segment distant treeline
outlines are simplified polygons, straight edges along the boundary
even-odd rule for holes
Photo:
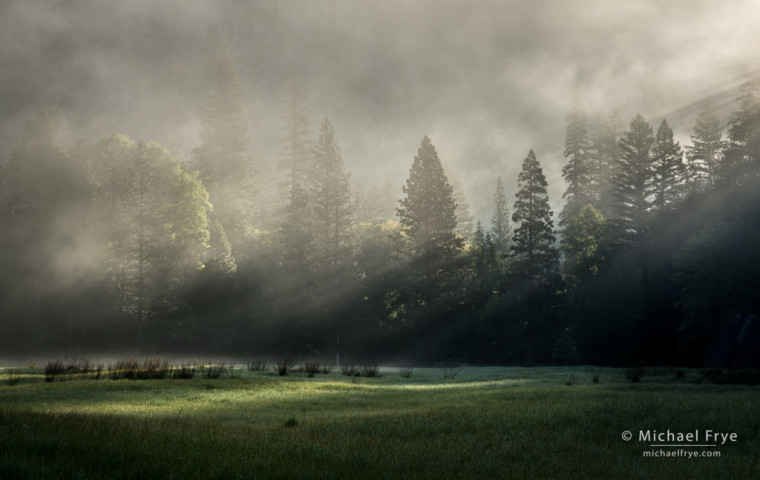
[[[603,121],[590,120],[579,106],[567,115],[564,206],[555,227],[542,167],[532,150],[526,153],[513,199],[508,198],[498,171],[494,173],[493,215],[487,225],[472,221],[458,180],[444,170],[431,139],[423,137],[399,200],[388,183],[367,190],[352,189],[331,122],[326,118],[314,136],[304,87],[294,82],[286,94],[278,167],[269,170],[252,164],[247,116],[236,68],[227,51],[216,66],[214,84],[202,113],[199,145],[186,163],[161,144],[137,142],[114,133],[96,141],[72,141],[62,113],[53,101],[41,100],[22,138],[0,171],[0,356],[54,351],[80,353],[114,351],[247,355],[285,355],[407,361],[418,365],[449,361],[496,364],[588,363],[602,365],[670,364],[729,367],[758,366],[760,281],[760,105],[756,81],[738,91],[737,109],[724,125],[707,102],[696,119],[690,145],[681,147],[664,119],[656,129],[638,115],[625,128],[616,114]]]

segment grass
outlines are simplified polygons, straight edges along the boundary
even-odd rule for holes
[[[760,387],[716,385],[681,381],[674,375],[646,376],[633,385],[621,371],[594,368],[467,368],[452,379],[441,380],[440,369],[415,368],[411,379],[397,375],[398,369],[380,368],[379,377],[345,377],[340,372],[308,378],[305,372],[282,377],[273,371],[235,370],[235,378],[176,380],[78,380],[45,383],[43,370],[13,368],[17,384],[0,383],[0,478],[207,478],[503,478],[757,478],[760,473]],[[721,458],[642,458],[646,444],[620,439],[624,430],[678,431],[709,430],[737,433],[738,442],[720,448]]]

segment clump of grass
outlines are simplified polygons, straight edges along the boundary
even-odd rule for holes
[[[453,379],[464,369],[464,365],[452,366],[448,366],[443,368],[443,379]]]
[[[318,373],[320,373],[321,369],[321,363],[317,360],[310,361],[304,362],[303,367],[302,366],[303,371],[307,373],[307,377],[312,378]]]
[[[139,380],[164,379],[171,376],[174,366],[169,360],[156,358],[147,358],[141,361],[131,358],[118,360],[109,365],[107,371],[108,378],[115,380],[125,379],[134,380]]]
[[[748,369],[736,370],[723,370],[715,368],[711,368],[700,371],[703,377],[712,383],[717,384],[722,384],[745,385],[751,386],[760,385],[760,369],[752,370]]]
[[[406,367],[400,367],[399,369],[399,373],[402,378],[409,378],[412,376],[413,366],[410,366]]]
[[[685,371],[683,368],[679,368],[675,370],[675,378],[679,380],[680,380],[684,379],[685,375]]]
[[[377,363],[373,363],[362,366],[360,372],[360,376],[372,378],[376,377],[380,377],[379,368]]]
[[[267,362],[260,358],[256,358],[258,359],[251,360],[246,363],[247,369],[250,371],[263,371],[267,369]]]
[[[284,427],[289,428],[290,428],[294,427],[298,425],[298,420],[294,417],[288,417],[283,423]]]
[[[334,366],[332,363],[325,363],[323,364],[322,365],[322,373],[326,375],[330,374]]]
[[[341,371],[342,375],[346,376],[355,377],[359,376],[361,372],[361,368],[354,363],[347,363],[341,366]]]
[[[295,361],[289,358],[284,358],[279,361],[276,361],[273,366],[273,370],[281,376],[285,376],[292,371]]]
[[[642,378],[646,375],[646,368],[642,365],[638,365],[640,366],[626,368],[624,372],[626,379],[632,383],[636,383],[640,382]]]
[[[204,366],[202,373],[203,378],[208,379],[217,379],[221,378],[228,368],[225,362],[223,362],[216,364],[211,364]]]
[[[20,383],[20,371],[16,369],[10,368],[7,371],[7,377],[8,375],[7,382],[8,386],[14,386]]]
[[[177,379],[190,379],[194,378],[196,369],[196,365],[183,364],[178,367],[175,367],[172,371],[172,378]]]
[[[55,360],[53,361],[48,361],[44,370],[45,376],[44,382],[53,382],[57,377],[65,372],[65,368],[63,362],[59,360]]]
[[[594,384],[598,384],[600,380],[600,378],[599,374],[594,374],[592,378],[592,383]]]

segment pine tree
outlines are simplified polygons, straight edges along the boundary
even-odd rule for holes
[[[285,189],[287,193],[296,186],[304,186],[310,171],[309,164],[312,160],[311,119],[309,111],[307,93],[302,83],[298,81],[292,81],[288,87],[285,100],[285,112],[282,117],[283,122],[282,131],[282,136],[279,140],[281,147],[279,155],[280,167],[284,172],[287,179]]]
[[[352,226],[353,208],[349,180],[349,174],[345,172],[343,161],[339,147],[335,142],[333,127],[327,117],[322,124],[317,142],[314,147],[314,159],[311,165],[311,173],[308,178],[308,189],[313,222],[314,254],[319,268],[335,276],[340,268],[348,264],[351,254],[350,231]]]
[[[596,201],[592,187],[592,174],[589,159],[589,148],[588,125],[585,112],[575,106],[567,116],[567,128],[564,155],[568,163],[563,167],[562,174],[569,186],[563,196],[566,201],[565,205],[560,215],[560,226],[564,226],[567,218],[576,214],[585,205]]]
[[[653,197],[652,204],[654,208],[661,209],[671,206],[682,196],[684,188],[685,167],[682,160],[683,154],[680,144],[674,141],[673,132],[664,118],[657,130],[652,151],[652,185]]]
[[[202,110],[200,134],[202,144],[193,151],[193,166],[198,169],[200,176],[213,204],[213,216],[220,224],[231,244],[233,255],[239,260],[243,255],[253,207],[250,203],[254,199],[252,167],[249,160],[249,149],[250,143],[248,118],[245,110],[243,91],[233,59],[229,49],[224,48],[215,67],[211,92]]]
[[[518,177],[518,189],[513,210],[512,220],[515,226],[511,250],[522,274],[535,279],[543,277],[555,271],[558,267],[559,255],[555,245],[556,241],[547,190],[547,182],[534,152],[530,150],[522,165],[522,169]]]
[[[498,177],[496,189],[494,196],[494,212],[491,221],[491,232],[496,250],[504,256],[509,250],[511,232],[509,216],[509,209],[508,202],[501,177]]]
[[[118,313],[128,318],[135,328],[138,351],[143,339],[143,327],[148,326],[148,320],[167,310],[167,306],[177,304],[176,296],[179,286],[188,273],[202,267],[210,239],[207,214],[211,207],[208,201],[208,194],[197,177],[185,171],[182,166],[166,149],[155,143],[137,144],[125,136],[111,134],[96,144],[93,162],[93,195],[97,205],[101,238],[105,239],[104,248],[106,283],[112,287],[118,300]]]
[[[452,195],[456,204],[455,214],[457,225],[456,230],[462,237],[469,240],[473,232],[473,218],[469,212],[469,205],[461,182],[458,176],[454,173],[454,169],[449,165],[444,169],[452,189]]]
[[[711,103],[707,100],[698,114],[695,121],[694,133],[691,135],[692,145],[686,147],[688,163],[686,172],[687,176],[687,187],[690,192],[713,188],[716,182],[717,170],[722,158],[723,151],[727,144],[722,139],[722,129],[720,120],[712,107]]]
[[[589,160],[591,180],[594,200],[592,204],[601,211],[605,218],[614,218],[614,207],[615,202],[614,193],[614,176],[619,163],[620,155],[620,149],[619,142],[622,130],[617,112],[613,112],[607,120],[596,125],[591,130],[590,137]]]
[[[760,170],[760,79],[745,83],[740,89],[740,93],[737,99],[738,110],[733,113],[729,121],[728,137],[729,141],[720,170],[721,181],[732,188],[742,183],[744,178],[757,175]]]
[[[406,196],[400,202],[400,206],[397,211],[402,226],[408,233],[417,252],[438,251],[449,254],[461,247],[462,241],[455,236],[456,222],[456,204],[453,198],[453,190],[448,181],[435,149],[429,138],[425,135],[415,158],[403,191]]]
[[[629,128],[623,135],[620,141],[621,157],[615,177],[615,201],[616,221],[620,230],[621,237],[635,237],[643,234],[646,216],[651,207],[652,179],[653,175],[651,151],[655,140],[653,130],[640,114],[631,121]]]

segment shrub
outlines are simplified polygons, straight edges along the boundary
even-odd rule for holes
[[[413,368],[414,367],[411,366],[407,367],[403,367],[399,368],[399,373],[402,378],[410,378],[412,375]]]
[[[594,374],[592,378],[592,383],[594,384],[598,384],[600,380],[600,378],[598,374]]]
[[[294,427],[298,425],[298,420],[294,417],[290,417],[284,421],[283,425],[288,428],[290,428]]]

